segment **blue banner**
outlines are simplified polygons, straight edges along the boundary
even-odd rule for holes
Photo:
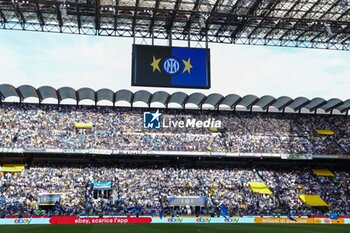
[[[96,190],[111,190],[112,182],[110,181],[106,181],[108,182],[94,182],[93,185],[93,189]]]

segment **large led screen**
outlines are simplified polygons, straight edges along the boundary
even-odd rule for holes
[[[184,88],[193,88],[210,89],[210,50],[206,49],[175,47],[154,46],[138,45],[133,45],[132,72],[132,86],[139,86],[161,87]]]

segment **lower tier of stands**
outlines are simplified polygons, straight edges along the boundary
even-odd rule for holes
[[[6,164],[2,163],[0,175],[0,212],[3,217],[17,215],[27,216],[32,215],[125,215],[129,213],[143,215],[221,215],[224,209],[227,215],[275,215],[279,214],[306,215],[322,215],[330,211],[345,215],[350,215],[350,169],[339,166],[326,167],[322,165],[327,170],[317,170],[301,163],[296,164],[288,163],[283,164],[246,162],[242,164],[238,162],[231,162],[226,164],[213,161],[200,164],[186,161],[179,163],[163,163],[156,160],[135,162],[131,161],[110,161],[106,160],[103,164],[95,162],[93,158],[79,164],[68,162],[70,158],[66,158],[67,162],[50,160],[46,162],[27,159],[25,166]],[[320,198],[322,202],[314,202],[314,198]],[[20,170],[10,170],[19,166]]]

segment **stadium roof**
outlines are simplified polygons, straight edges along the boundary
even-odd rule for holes
[[[220,94],[214,93],[207,96],[198,92],[188,95],[182,92],[177,92],[170,94],[164,91],[160,91],[153,93],[143,90],[132,92],[128,90],[120,90],[116,92],[109,89],[101,89],[97,91],[87,88],[83,88],[76,90],[70,87],[63,87],[56,90],[49,86],[44,86],[37,89],[28,85],[23,85],[16,88],[8,84],[0,84],[0,103],[9,97],[18,97],[21,102],[27,98],[33,97],[38,99],[39,104],[46,99],[51,98],[56,99],[59,105],[63,99],[73,99],[78,104],[83,100],[92,100],[96,105],[100,101],[109,101],[115,106],[121,101],[125,101],[132,107],[137,102],[143,102],[149,107],[154,103],[159,103],[166,107],[170,104],[176,103],[180,108],[188,109],[192,108],[188,104],[194,105],[200,109],[207,105],[214,109],[219,109],[222,105],[235,110],[237,106],[242,106],[248,110],[252,111],[255,106],[268,111],[271,106],[280,111],[285,111],[288,107],[291,111],[300,112],[303,107],[311,112],[317,113],[318,108],[327,113],[333,113],[333,110],[337,110],[341,113],[347,113],[350,109],[350,99],[343,101],[339,99],[333,98],[327,101],[322,98],[314,98],[310,100],[304,97],[299,97],[294,99],[284,96],[277,98],[270,96],[264,96],[260,98],[254,95],[247,95],[242,97],[235,94],[230,94],[224,97]]]
[[[349,0],[186,0],[49,0],[27,0],[23,1],[11,0],[0,0],[0,29],[21,30],[105,36],[120,36],[147,39],[174,39],[178,40],[263,45],[315,48],[342,50],[350,50],[350,15]]]

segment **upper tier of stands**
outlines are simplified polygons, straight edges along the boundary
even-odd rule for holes
[[[222,127],[218,131],[206,128],[179,128],[143,129],[143,109],[117,108],[96,106],[84,106],[21,104],[6,104],[0,106],[0,148],[92,149],[142,150],[151,151],[176,151],[199,152],[203,151],[220,152],[291,154],[333,155],[350,156],[350,121],[348,117],[340,115],[331,115],[264,113],[258,113],[223,111],[167,110],[162,111],[162,117],[163,121],[174,120],[181,120],[192,118],[199,120],[205,120],[209,118],[222,121]],[[86,130],[76,130],[75,123],[91,123],[92,129]],[[331,135],[324,135],[325,131]]]

